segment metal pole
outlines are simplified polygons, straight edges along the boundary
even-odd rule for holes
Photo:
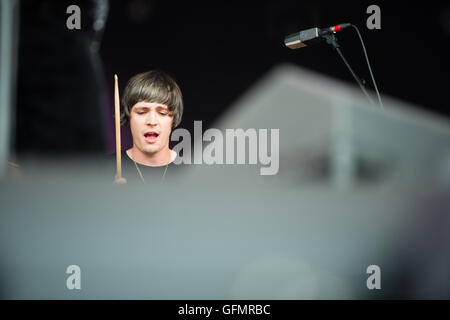
[[[19,8],[19,0],[1,0],[0,9],[0,179],[5,177],[7,173],[8,162],[11,149],[12,134],[11,125],[13,123],[16,97],[15,98],[16,86],[17,63],[18,51]]]

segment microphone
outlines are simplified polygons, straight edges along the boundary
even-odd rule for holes
[[[339,24],[331,27],[323,28],[317,28],[317,27],[305,30],[291,34],[285,37],[284,43],[288,48],[292,49],[296,49],[304,47],[310,45],[314,44],[322,40],[322,36],[327,35],[333,33],[339,32],[351,26],[351,23],[345,23]]]

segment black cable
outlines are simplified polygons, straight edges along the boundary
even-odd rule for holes
[[[364,43],[361,35],[358,29],[355,25],[351,24],[350,24],[356,31],[360,40],[364,53],[365,57],[368,67],[370,74],[375,90],[377,94],[378,100],[381,108],[384,109],[379,92],[374,78],[373,74],[368,57]]]
[[[326,39],[327,43],[331,45],[338,53],[344,62],[346,66],[358,84],[368,100],[371,104],[375,105],[372,99],[368,93],[367,92],[363,84],[351,67],[350,65],[339,48],[340,46],[334,33],[330,33],[332,34],[327,34],[323,36]]]
[[[350,65],[345,58],[342,53],[338,46],[337,48],[336,46],[336,50],[342,59],[360,87],[363,92],[364,93],[371,104],[374,104],[373,100],[367,92],[364,86],[361,81],[354,72]]]

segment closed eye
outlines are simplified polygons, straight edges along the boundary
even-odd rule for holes
[[[134,110],[136,114],[141,115],[145,114],[148,110],[149,109],[143,108],[137,108]]]

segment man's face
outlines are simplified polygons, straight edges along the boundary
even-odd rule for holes
[[[133,139],[133,143],[140,151],[149,155],[153,155],[166,148],[168,148],[173,119],[169,112],[168,106],[164,104],[142,101],[137,103],[131,108],[130,115],[130,126]]]

